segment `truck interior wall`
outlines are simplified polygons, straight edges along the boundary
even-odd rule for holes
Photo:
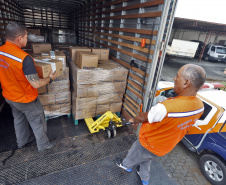
[[[150,71],[152,59],[155,47],[155,43],[157,38],[159,26],[161,22],[160,18],[162,13],[164,1],[162,0],[145,1],[139,0],[121,0],[119,1],[108,1],[110,2],[102,1],[93,1],[87,6],[78,7],[76,16],[78,25],[77,27],[78,31],[78,35],[79,45],[84,46],[109,48],[110,52],[110,58],[123,65],[130,70],[129,73],[126,93],[124,97],[123,109],[131,116],[139,114],[140,104],[143,100],[146,86],[146,80],[143,76],[149,76],[148,71]],[[141,47],[141,43],[142,39],[146,39],[145,47]],[[131,65],[131,61],[134,61],[135,65]]]
[[[156,64],[152,66],[153,57],[157,61],[156,56],[160,54],[156,49],[156,41],[159,40],[159,28],[163,25],[162,20],[163,10],[168,13],[169,9],[164,10],[165,4],[171,2],[173,5],[175,0],[110,0],[71,1],[69,0],[65,1],[40,1],[38,5],[35,1],[21,0],[19,4],[17,0],[0,0],[4,6],[1,6],[1,14],[4,18],[1,22],[1,38],[0,42],[2,42],[4,35],[4,28],[10,19],[24,23],[29,28],[39,28],[45,36],[45,41],[54,44],[64,44],[106,48],[110,49],[110,58],[126,67],[129,71],[127,87],[126,93],[124,97],[123,109],[131,116],[137,115],[144,98],[150,71],[155,72],[151,69],[156,67]],[[15,10],[14,17],[10,14]],[[143,40],[145,45],[141,46]],[[57,3],[52,5],[51,2]],[[168,30],[167,26],[165,29]]]

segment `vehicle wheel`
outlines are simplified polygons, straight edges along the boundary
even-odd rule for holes
[[[111,138],[111,134],[110,130],[105,130],[105,136],[107,139]]]
[[[205,57],[204,55],[204,60],[207,61],[209,60],[209,56],[207,54]]]
[[[203,174],[209,182],[213,185],[225,185],[226,183],[226,168],[225,164],[218,156],[211,154],[205,154],[200,158],[199,165],[201,170]]]

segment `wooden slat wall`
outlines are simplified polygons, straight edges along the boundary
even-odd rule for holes
[[[137,27],[138,20],[141,18],[148,19],[155,19],[161,16],[161,12],[157,7],[163,4],[165,0],[155,0],[142,3],[138,3],[138,0],[116,0],[111,2],[103,0],[98,1],[92,1],[89,7],[79,9],[77,16],[78,21],[79,45],[84,46],[90,46],[101,47],[110,49],[110,58],[124,66],[130,71],[128,76],[126,92],[123,101],[123,112],[127,111],[126,115],[134,116],[139,113],[140,103],[142,101],[145,90],[143,90],[143,83],[145,87],[147,84],[144,79],[145,74],[148,76],[141,68],[132,67],[130,63],[132,59],[141,63],[145,66],[147,62],[151,64],[152,60],[148,56],[153,54],[153,47],[150,49],[148,44],[155,45],[155,41],[151,35],[156,36],[159,31],[150,29]],[[141,48],[141,42],[144,37],[146,40],[146,46]],[[156,11],[151,11],[149,10],[156,7]],[[143,9],[150,9],[146,12],[141,10]],[[133,23],[135,19],[137,23]],[[116,27],[115,24],[119,24]]]
[[[15,0],[7,1],[9,0],[4,0],[4,1],[0,3],[1,6],[0,7],[1,20],[0,27],[1,27],[0,32],[0,45],[4,44],[5,38],[4,40],[5,34],[5,28],[7,24],[9,21],[24,22],[23,16],[23,12],[21,6],[19,6],[18,2]]]

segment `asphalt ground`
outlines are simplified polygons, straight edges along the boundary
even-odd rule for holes
[[[168,81],[173,81],[173,79],[176,75],[179,68],[186,64],[195,64],[200,66],[203,67],[206,72],[207,76],[206,82],[214,82],[218,81],[219,82],[226,81],[226,74],[224,74],[224,70],[226,67],[226,62],[211,61],[207,61],[201,60],[199,63],[198,59],[194,59],[175,57],[170,57],[170,58],[165,60],[160,78],[161,79]]]

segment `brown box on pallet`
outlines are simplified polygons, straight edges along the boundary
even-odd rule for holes
[[[40,95],[38,96],[42,105],[44,106],[47,105],[51,105],[55,104],[55,95],[53,94],[43,94],[45,95]]]
[[[71,112],[71,103],[63,103],[65,104],[54,105],[50,105],[49,108],[48,115],[51,116],[59,116],[67,114],[70,114]]]
[[[55,103],[57,104],[70,103],[71,101],[71,92],[64,92],[66,93],[62,93],[56,94]]]
[[[43,53],[50,52],[52,49],[51,44],[41,44],[33,43],[32,45],[33,53],[35,54],[39,53]]]
[[[46,85],[37,89],[38,90],[38,94],[43,94],[47,92],[47,86]]]
[[[91,84],[85,85],[87,84],[83,85],[77,84],[74,89],[75,95],[77,97],[96,97],[99,95],[99,91],[98,87],[100,86]]]
[[[66,57],[63,51],[47,51],[49,52],[45,52],[41,53],[42,57],[45,58],[60,60],[61,60],[65,69],[66,65]]]
[[[63,70],[63,75],[60,76],[55,79],[55,81],[68,80],[69,80],[69,67],[65,67]]]
[[[59,105],[51,105],[49,106],[50,108],[49,116],[53,116],[60,115],[61,110],[61,106]]]
[[[71,112],[71,103],[67,103],[59,105],[61,106],[61,113],[64,114],[70,114]]]
[[[61,81],[55,81],[50,84],[47,85],[49,95],[50,94],[58,94],[68,92],[70,92],[70,81],[68,80],[63,80]]]
[[[101,95],[97,97],[97,104],[109,104],[112,100],[112,95],[110,94],[103,94],[105,95]]]
[[[97,98],[95,97],[86,97],[84,98],[75,98],[75,101],[73,103],[73,107],[77,108],[76,109],[76,110],[83,109],[87,109],[94,108],[95,110],[97,102]]]
[[[104,114],[105,113],[110,110],[110,105],[109,104],[105,104],[103,105],[97,105],[96,110],[96,115]]]
[[[115,62],[110,61],[109,63],[98,64],[98,69],[90,70],[84,70],[77,67],[79,66],[74,65],[72,70],[72,77],[74,82],[72,83],[81,84],[98,84],[108,82],[126,82],[128,73],[128,70],[119,64]]]
[[[96,109],[92,109],[94,108],[90,109],[85,109],[73,110],[72,108],[72,112],[75,119],[76,120],[87,118],[94,117],[96,116]]]
[[[77,51],[76,54],[76,62],[79,68],[82,69],[93,69],[97,68],[98,64],[98,56],[95,54],[91,52],[85,51]]]
[[[92,53],[94,53],[98,55],[98,60],[103,60],[107,61],[109,58],[109,49],[101,48],[90,48],[92,49]]]
[[[72,61],[76,63],[75,61],[76,57],[76,52],[79,51],[87,51],[92,52],[90,51],[92,50],[87,47],[69,47],[69,50],[70,56],[72,60]]]
[[[110,111],[115,113],[116,112],[121,112],[122,104],[122,102],[117,102],[115,103],[111,103],[110,106]]]
[[[36,57],[34,58],[35,62],[35,66],[38,74],[40,78],[47,78],[49,75],[51,71],[55,71],[57,76],[61,76],[63,73],[63,65],[62,61],[58,60],[54,60],[52,59],[48,60],[48,61],[41,57]]]

